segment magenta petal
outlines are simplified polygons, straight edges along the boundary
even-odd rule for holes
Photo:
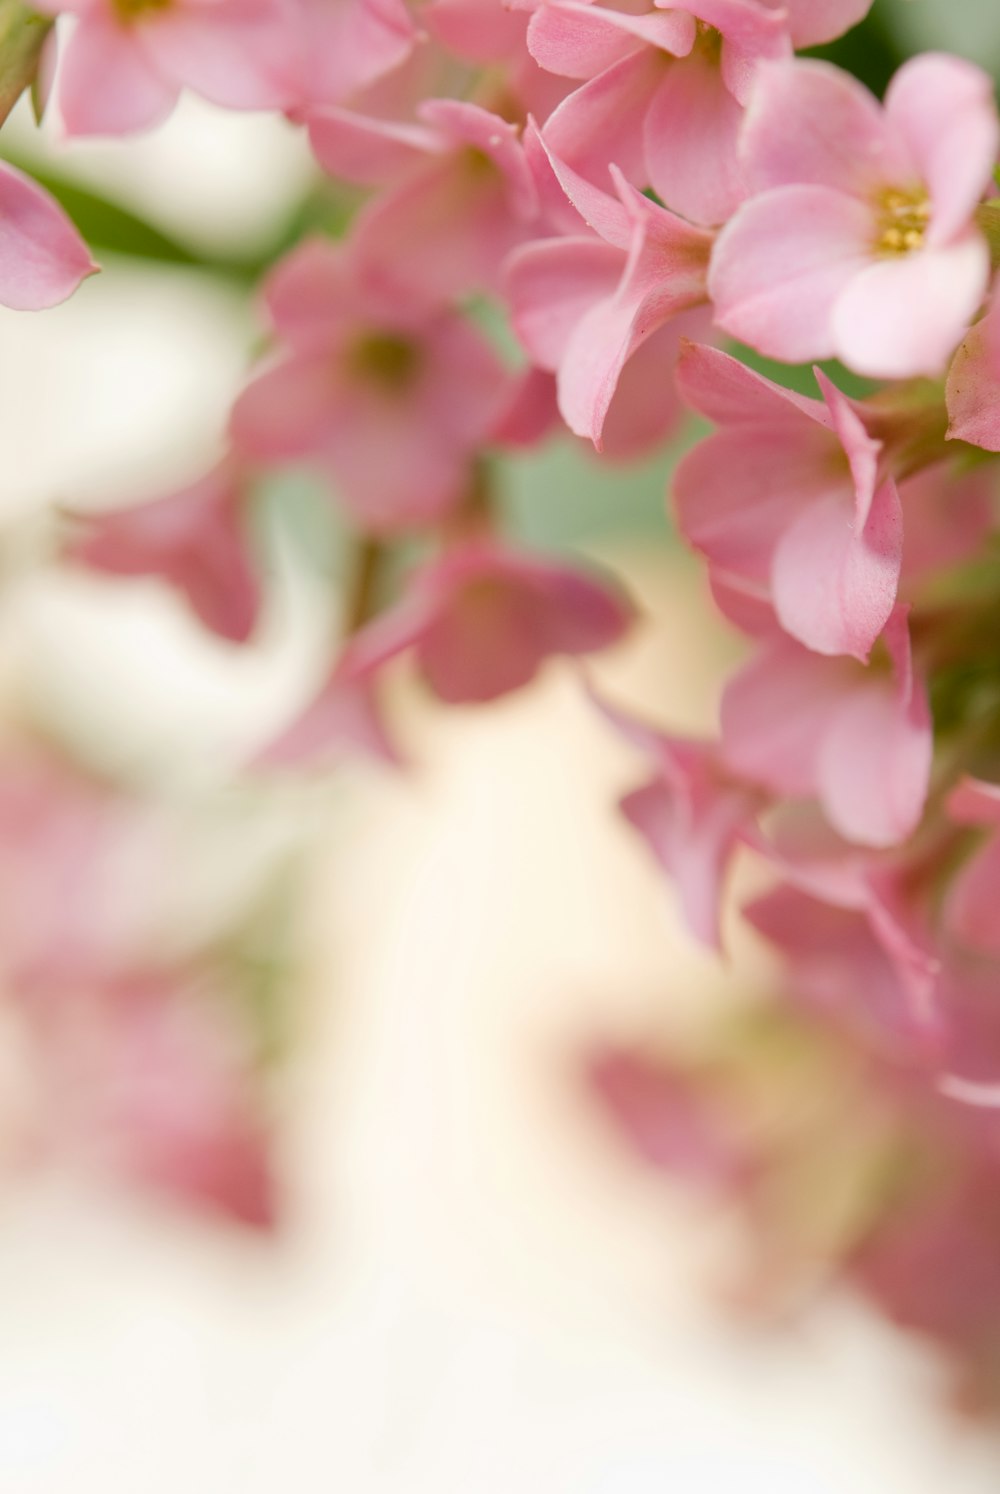
[[[124,28],[98,12],[81,19],[63,55],[58,85],[60,110],[67,133],[73,136],[99,134],[117,135],[147,130],[162,122],[172,112],[180,92],[180,84],[160,72],[143,44],[140,27]]]
[[[728,219],[744,195],[742,173],[737,155],[737,141],[744,113],[726,87],[720,69],[698,52],[669,65],[647,111],[644,131],[645,153],[649,180],[667,207],[696,222],[715,225]]]
[[[870,264],[844,285],[831,310],[830,324],[835,354],[854,371],[877,378],[899,378],[940,375],[983,301],[989,283],[990,263],[986,242],[974,231],[946,248],[920,251]]]
[[[966,776],[958,784],[948,797],[947,804],[948,814],[956,823],[977,826],[1000,827],[1000,785]]]
[[[96,267],[76,229],[61,207],[40,187],[24,174],[5,164],[0,164],[0,304],[19,310],[37,310],[53,306],[65,300]]]
[[[773,561],[772,586],[776,612],[783,627],[808,647],[822,654],[849,654],[865,662],[895,603],[901,562],[903,533],[901,507],[895,485],[889,480],[878,489],[863,527],[836,496],[808,506],[777,542]]]
[[[767,355],[792,363],[832,357],[837,349],[831,318],[843,292],[871,261],[872,209],[851,196],[819,186],[786,186],[767,192],[743,204],[717,238],[709,271],[709,293],[715,305],[717,325]]]

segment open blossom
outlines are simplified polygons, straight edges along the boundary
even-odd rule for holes
[[[249,475],[228,459],[199,481],[175,493],[123,510],[85,517],[83,533],[70,547],[71,556],[95,569],[120,576],[158,576],[177,588],[206,627],[235,644],[247,641],[255,625],[261,602],[261,584],[246,530]]]
[[[58,78],[58,103],[69,135],[127,134],[154,128],[172,112],[185,86],[225,108],[297,110],[341,101],[405,60],[417,34],[402,0],[46,0],[40,8],[52,14],[69,13],[76,17],[76,28],[64,47]]]
[[[230,423],[234,447],[246,459],[268,465],[307,460],[330,475],[342,504],[368,529],[385,532],[440,518],[458,503],[469,485],[473,459],[511,398],[511,379],[487,341],[468,318],[451,310],[414,303],[369,282],[366,263],[351,248],[316,239],[306,242],[274,269],[264,292],[268,314],[285,348],[284,355],[250,384],[236,402]]]
[[[929,53],[904,64],[891,82],[882,108],[860,83],[831,66],[808,60],[761,65],[742,134],[741,155],[749,196],[718,237],[708,282],[720,327],[765,353],[792,363],[836,356],[858,373],[889,378],[941,373],[985,297],[991,269],[987,243],[975,223],[976,209],[990,188],[999,143],[992,82],[983,71],[959,59]]]
[[[398,300],[443,304],[471,291],[495,290],[505,255],[528,237],[539,211],[537,189],[515,126],[477,105],[449,99],[429,99],[420,106],[416,123],[401,124],[336,108],[314,111],[307,122],[315,156],[330,174],[351,180],[389,184],[358,216],[352,228],[354,248],[369,281]]]
[[[702,224],[724,223],[743,195],[742,171],[736,150],[743,110],[758,62],[791,55],[792,45],[812,45],[846,29],[867,12],[871,0],[845,0],[817,7],[804,2],[787,9],[754,0],[693,0],[685,9],[656,7],[641,11],[569,0],[548,0],[536,9],[528,31],[528,46],[541,65],[555,72],[587,80],[550,116],[545,133],[554,150],[582,173],[602,186],[608,162],[615,163],[639,186],[651,185],[669,208]]]
[[[903,523],[899,494],[880,461],[881,445],[869,436],[857,409],[818,371],[823,401],[811,400],[774,384],[718,350],[692,345],[681,354],[678,383],[686,402],[721,428],[687,454],[677,470],[674,487],[682,533],[724,574],[754,585],[772,603],[780,623],[792,636],[817,652],[867,658],[895,603],[903,549]]]

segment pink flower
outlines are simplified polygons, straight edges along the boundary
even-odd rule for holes
[[[298,117],[317,107],[342,103],[396,69],[410,56],[419,36],[404,0],[277,0],[276,23],[271,29],[270,75],[275,79],[283,108]]]
[[[860,373],[889,378],[940,373],[984,298],[989,280],[989,251],[973,215],[990,186],[999,142],[992,82],[982,71],[959,59],[929,53],[904,64],[890,84],[883,109],[858,82],[831,66],[808,60],[761,65],[740,141],[745,178],[750,194],[717,240],[708,283],[720,327],[765,353],[791,363],[835,356]]]
[[[275,71],[276,49],[285,33],[281,18],[269,0],[47,0],[43,7],[51,13],[70,12],[77,17],[76,28],[63,50],[58,81],[58,100],[65,128],[70,135],[125,134],[149,129],[162,122],[172,111],[184,86],[189,86],[217,104],[242,109],[282,107],[286,93]]]
[[[585,176],[603,186],[608,163],[615,163],[637,186],[651,185],[668,207],[701,224],[724,223],[744,195],[737,147],[742,114],[756,66],[762,59],[789,56],[793,46],[807,46],[831,39],[866,15],[872,0],[835,0],[819,5],[807,0],[785,7],[768,0],[697,0],[683,9],[590,4],[577,0],[551,0],[537,7],[528,30],[528,46],[539,63],[552,71],[588,81],[553,112],[545,131],[552,148]]]
[[[422,570],[401,602],[366,626],[347,645],[337,673],[346,680],[371,678],[401,653],[413,651],[418,671],[436,697],[447,704],[485,703],[528,684],[548,657],[585,655],[609,646],[623,637],[632,620],[632,609],[617,589],[566,564],[520,554],[489,538],[471,538],[448,548],[440,558]]]
[[[628,361],[645,348],[641,376],[630,381],[627,409],[632,418],[632,440],[619,438],[619,450],[628,455],[644,441],[664,434],[678,420],[668,378],[682,333],[697,330],[691,318],[679,323],[676,318],[704,302],[711,235],[688,224],[643,196],[613,169],[616,199],[585,183],[550,152],[548,162],[579,215],[579,229],[564,236],[533,242],[514,252],[507,262],[505,288],[515,330],[536,365],[557,372],[558,406],[569,428],[602,449],[605,426]],[[580,233],[585,223],[595,231]]]
[[[472,462],[510,399],[510,378],[491,347],[470,320],[453,311],[415,305],[403,295],[385,293],[372,284],[354,247],[314,239],[300,246],[273,271],[264,290],[269,317],[287,350],[282,358],[253,381],[236,402],[230,424],[235,449],[247,459],[272,465],[308,459],[332,476],[338,498],[363,527],[375,531],[390,531],[438,519],[454,507],[468,487]]]
[[[539,211],[537,192],[515,126],[476,105],[448,99],[429,99],[418,108],[418,123],[402,124],[337,109],[313,111],[308,120],[311,143],[319,161],[330,174],[352,180],[394,183],[363,208],[351,229],[355,252],[368,280],[388,296],[438,304],[451,302],[467,292],[496,288],[501,264],[511,248],[524,241]]]
[[[848,840],[862,846],[889,847],[904,841],[920,822],[927,793],[932,753],[932,731],[925,690],[913,673],[905,609],[897,608],[883,633],[888,665],[863,667],[848,658],[827,658],[808,651],[791,639],[777,638],[761,647],[755,658],[728,683],[721,707],[724,764],[733,773],[785,797],[817,798],[831,825]]]
[[[202,622],[221,637],[235,643],[245,643],[253,630],[260,608],[260,582],[246,532],[247,474],[227,460],[202,479],[178,492],[116,512],[85,518],[85,534],[71,546],[71,557],[97,569],[119,576],[160,576],[179,590]]]
[[[9,165],[0,164],[0,303],[15,310],[39,310],[57,305],[70,296],[85,278],[97,270],[82,239],[64,211],[47,193],[27,176]]]
[[[902,516],[897,488],[881,467],[881,444],[870,437],[856,408],[817,370],[823,401],[811,400],[775,385],[720,351],[691,344],[682,352],[677,379],[685,402],[722,428],[693,448],[677,469],[674,487],[681,530],[723,576],[738,578],[772,601],[781,626],[810,649],[826,654],[848,654],[865,661],[895,604],[903,547]]]
[[[625,817],[646,842],[660,866],[674,883],[684,919],[694,936],[713,950],[721,947],[719,923],[722,891],[730,860],[763,803],[759,792],[728,773],[715,744],[668,735],[590,693],[600,712],[627,742],[642,752],[654,774],[650,781],[626,795],[619,805]]]

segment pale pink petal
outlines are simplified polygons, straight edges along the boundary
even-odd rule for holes
[[[598,187],[570,167],[553,149],[550,141],[530,124],[525,135],[525,149],[537,181],[543,170],[542,157],[546,176],[556,184],[566,201],[569,219],[561,211],[554,214],[549,185],[542,187],[546,200],[546,210],[555,228],[562,233],[573,234],[578,233],[581,220],[608,243],[622,249],[628,249],[632,236],[633,220],[619,196],[611,194],[612,178],[609,170],[605,172],[607,180],[604,187]]]
[[[822,806],[836,829],[855,843],[878,847],[893,846],[908,838],[920,821],[928,789],[933,746],[931,721],[924,687],[913,679],[905,614],[899,609],[884,633],[895,662],[896,679],[868,681],[846,698],[822,746],[818,766],[818,785]]]
[[[832,504],[839,511],[844,528],[849,524],[853,494],[846,462],[840,461],[834,439],[824,427],[798,415],[797,421],[778,420],[751,426],[733,425],[699,442],[684,457],[676,470],[673,489],[682,534],[714,564],[729,573],[770,583],[772,562],[778,541],[809,506]]]
[[[296,719],[254,758],[253,766],[261,768],[300,767],[305,764],[324,762],[345,752],[356,752],[393,766],[400,766],[401,758],[386,730],[372,683],[366,679],[348,680],[335,671],[319,694]]]
[[[606,192],[608,185],[608,163],[615,163],[629,180],[643,186],[647,184],[646,150],[643,133],[644,117],[663,77],[663,56],[649,47],[609,68],[571,94],[551,115],[544,128],[544,138],[551,150],[571,169]]]
[[[569,237],[532,242],[513,252],[505,267],[505,296],[511,308],[512,325],[527,352],[538,365],[554,371],[564,357],[576,326],[594,305],[612,295],[619,283],[625,261],[623,252],[596,238]]]
[[[245,529],[242,481],[225,463],[206,478],[174,494],[88,520],[84,537],[72,547],[72,557],[97,569],[122,576],[157,575],[178,587],[204,625],[232,643],[245,643],[252,631],[260,609],[261,586]]]
[[[96,270],[87,248],[71,221],[54,199],[28,177],[9,165],[0,164],[0,304],[19,310],[36,310],[56,305],[73,293],[84,278]]]
[[[700,224],[720,224],[729,218],[744,195],[742,173],[736,152],[744,112],[726,87],[720,69],[698,51],[668,66],[647,110],[644,129],[645,156],[648,179],[667,207]]]
[[[976,207],[990,189],[1000,141],[993,82],[989,75],[961,58],[936,54],[924,54],[905,62],[892,79],[885,96],[886,118],[905,140],[921,178],[930,194],[933,211],[927,232],[928,247],[945,246],[968,227]]]
[[[296,347],[322,346],[327,348],[355,322],[359,311],[357,290],[348,260],[335,244],[319,235],[304,240],[272,268],[264,283],[262,300],[269,320],[282,339]]]
[[[803,429],[802,413],[812,421],[828,427],[831,423],[829,412],[819,400],[808,398],[773,382],[749,368],[747,364],[716,348],[692,342],[682,348],[678,366],[678,386],[685,402],[709,420],[720,425],[739,423],[776,425],[786,423],[790,432]]]
[[[389,181],[431,153],[442,150],[442,142],[435,132],[424,126],[374,118],[334,106],[328,106],[310,111],[307,121],[310,144],[318,162],[327,173],[339,179],[366,185],[377,185]]]
[[[147,52],[163,75],[187,86],[222,107],[240,109],[281,109],[288,101],[287,91],[274,57],[284,40],[279,13],[266,5],[243,7],[223,0],[207,5],[174,4],[150,12],[141,20]]]
[[[913,177],[914,164],[886,122],[877,101],[862,84],[842,70],[822,61],[799,60],[762,63],[757,70],[740,147],[748,186],[754,193],[789,185],[821,185],[865,200],[886,183],[905,183]]]
[[[816,791],[819,758],[834,722],[838,719],[855,678],[855,667],[847,661],[814,655],[791,640],[781,639],[767,646],[727,684],[720,707],[724,762],[733,772],[785,796],[809,796]]]
[[[772,586],[776,615],[788,632],[811,649],[823,654],[850,654],[864,663],[895,605],[901,562],[903,535],[902,512],[895,484],[888,480],[877,490],[864,523],[854,516],[838,496],[808,505],[777,541],[773,561]]]
[[[682,335],[698,335],[708,316],[704,310],[695,310],[681,315],[658,329],[637,349],[623,367],[602,427],[602,448],[604,456],[612,460],[629,460],[652,451],[677,430],[683,417],[683,407],[674,390],[673,372]]]
[[[543,69],[574,78],[589,79],[644,46],[651,46],[681,56],[690,51],[695,33],[693,18],[685,12],[677,10],[631,14],[573,0],[549,0],[536,10],[529,23],[527,41],[530,52]]]
[[[899,378],[940,375],[984,299],[989,282],[990,260],[986,243],[977,232],[973,232],[945,248],[924,250],[870,264],[843,286],[829,312],[833,351],[852,370],[875,378]]]
[[[280,463],[317,454],[324,449],[328,437],[331,407],[338,399],[342,385],[338,371],[329,354],[321,351],[297,354],[258,375],[238,396],[230,416],[230,434],[237,452],[253,461]]]
[[[859,200],[821,186],[784,186],[744,203],[719,235],[712,255],[708,283],[719,327],[768,355],[792,363],[834,356],[837,341],[830,321],[841,297],[871,260],[872,210]]]
[[[180,83],[162,74],[142,44],[141,28],[124,27],[97,13],[82,19],[64,52],[58,86],[60,111],[67,133],[74,136],[99,134],[118,135],[152,129],[172,112],[180,92]]]
[[[813,47],[836,39],[861,21],[871,9],[873,0],[764,0],[768,4],[787,11],[792,43],[796,49]]]

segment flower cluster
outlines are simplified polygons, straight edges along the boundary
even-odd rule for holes
[[[718,607],[747,640],[746,658],[724,690],[718,741],[684,739],[595,697],[599,711],[645,762],[647,776],[622,807],[672,880],[693,933],[717,947],[726,868],[741,848],[768,866],[772,885],[743,912],[779,954],[793,1001],[836,1022],[942,1106],[991,1105],[1000,1095],[1000,938],[993,908],[1000,875],[1000,583],[994,454],[1000,453],[1000,312],[991,300],[1000,229],[994,182],[1000,133],[991,80],[971,62],[932,53],[905,62],[880,101],[845,71],[795,52],[829,42],[866,17],[872,0],[694,0],[681,6],[615,0],[269,0],[52,0],[54,22],[23,80],[54,101],[69,135],[128,134],[163,121],[185,87],[226,108],[279,110],[306,133],[320,169],[361,201],[342,237],[307,236],[269,271],[261,295],[270,348],[234,404],[219,465],[195,485],[73,530],[65,558],[118,575],[156,574],[181,590],[205,625],[236,645],[252,636],[264,583],[249,535],[249,496],[257,483],[290,468],[314,473],[356,539],[357,578],[324,689],[255,764],[294,764],[350,749],[397,762],[402,754],[382,713],[382,674],[405,654],[441,702],[483,703],[526,684],[550,656],[587,656],[624,636],[634,613],[614,583],[564,560],[527,553],[501,528],[492,453],[539,443],[562,424],[608,461],[649,453],[677,429],[686,406],[715,427],[679,462],[672,488],[680,534],[705,561]],[[6,167],[0,173],[0,300],[17,308],[52,305],[94,268],[61,208]],[[517,360],[489,332],[488,306],[502,307],[521,350]],[[386,562],[398,545],[411,560],[404,582]],[[822,363],[804,394],[798,365]]]

